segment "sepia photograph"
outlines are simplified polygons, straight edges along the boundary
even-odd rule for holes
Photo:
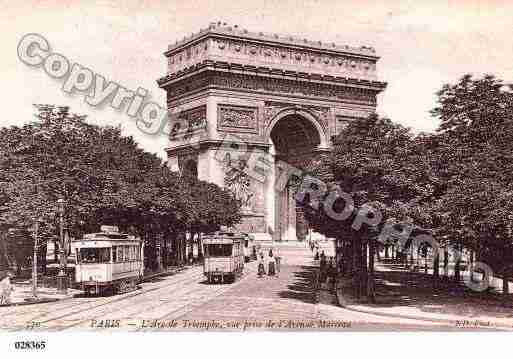
[[[0,127],[0,352],[46,354],[60,345],[69,345],[56,358],[76,351],[91,359],[95,350],[108,347],[106,333],[129,355],[130,346],[149,347],[152,342],[187,345],[186,355],[200,358],[222,347],[216,335],[241,344],[239,352],[254,351],[253,355],[298,356],[335,355],[324,342],[350,345],[356,332],[360,347],[368,345],[370,331],[403,339],[411,331],[425,336],[424,347],[431,333],[464,333],[469,343],[476,334],[493,333],[504,343],[513,328],[513,3],[507,1],[307,0],[205,1],[117,0],[94,1],[52,0],[3,1],[0,15],[2,52],[3,106]],[[297,353],[273,350],[282,337]],[[328,350],[325,354],[300,351],[305,343]],[[393,354],[418,357],[416,351]],[[118,354],[112,343],[108,353]]]

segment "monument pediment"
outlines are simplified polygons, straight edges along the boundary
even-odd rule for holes
[[[252,71],[274,75],[296,76],[302,78],[315,79],[328,81],[338,79],[357,79],[362,81],[377,82],[376,63],[379,58],[372,47],[352,47],[307,40],[293,37],[250,32],[237,27],[224,24],[217,23],[211,25],[207,28],[170,46],[165,55],[168,60],[168,74],[158,81],[160,85],[171,79],[183,76],[192,71],[196,71],[205,66],[211,66],[233,70]]]

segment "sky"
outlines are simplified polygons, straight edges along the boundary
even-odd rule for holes
[[[124,0],[120,1],[13,1],[0,0],[0,40],[2,51],[0,70],[2,85],[3,114],[0,118],[0,126],[19,125],[33,120],[33,103],[47,103],[70,106],[73,112],[87,115],[90,122],[102,125],[120,125],[124,134],[133,136],[143,148],[165,159],[166,137],[145,135],[139,131],[133,119],[124,112],[107,107],[93,107],[85,103],[83,92],[69,95],[62,91],[62,81],[51,78],[40,68],[29,67],[17,57],[17,45],[27,33],[38,33],[48,40],[52,50],[129,89],[145,88],[150,92],[147,98],[165,106],[165,93],[156,85],[156,79],[166,74],[166,60],[163,54],[168,45],[207,26],[210,22],[221,21],[257,32],[276,33],[340,44],[374,46],[381,57],[378,63],[379,79],[388,82],[388,88],[379,96],[378,113],[417,131],[435,131],[438,122],[428,114],[435,105],[435,93],[445,83],[454,83],[466,72],[479,76],[485,73],[494,74],[509,83],[513,83],[513,1],[438,1],[434,0],[396,1],[338,0],[310,1],[273,0],[147,1]]]

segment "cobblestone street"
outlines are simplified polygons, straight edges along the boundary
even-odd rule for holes
[[[219,297],[215,298],[210,301],[186,314],[182,319],[190,319],[199,320],[204,319],[227,320],[260,320],[264,319],[283,320],[301,320],[318,319],[319,315],[316,304],[316,293],[312,287],[312,283],[316,268],[312,266],[308,251],[303,247],[284,247],[281,251],[283,258],[279,275],[275,277],[265,276],[259,279],[256,273],[256,263],[251,263],[248,267],[245,278],[239,283]]]
[[[280,248],[283,259],[279,276],[258,278],[256,274],[256,262],[247,264],[243,276],[232,284],[207,284],[199,265],[165,277],[159,277],[143,284],[138,291],[109,297],[78,297],[53,303],[0,308],[0,327],[11,331],[31,328],[43,330],[120,330],[125,331],[184,330],[183,326],[175,323],[216,321],[225,322],[246,322],[244,329],[277,329],[250,324],[271,320],[283,324],[282,329],[309,329],[295,326],[294,322],[309,323],[324,321],[326,330],[388,330],[392,329],[427,330],[449,330],[458,328],[451,324],[368,314],[339,307],[333,304],[334,297],[326,290],[315,290],[313,280],[316,270],[310,251],[301,245]],[[184,329],[202,329],[195,326]]]

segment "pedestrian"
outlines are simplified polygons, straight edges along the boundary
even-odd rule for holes
[[[265,269],[264,257],[262,253],[260,256],[260,258],[258,264],[258,277],[260,278],[264,275],[266,274]]]
[[[324,251],[323,250],[320,256],[320,266],[321,272],[324,268],[325,269],[327,263],[325,253],[324,255]]]
[[[319,260],[319,253],[317,249],[314,256],[314,260]]]
[[[276,249],[275,259],[276,265],[276,271],[278,277],[281,270],[281,262],[282,258],[279,249]]]
[[[272,251],[271,249],[269,253],[268,264],[268,275],[271,276],[275,276],[276,274],[275,263],[275,259],[273,255]]]
[[[14,290],[14,286],[11,283],[11,278],[13,277],[13,273],[9,271],[6,276],[6,277],[0,281],[0,305],[3,304],[10,304],[11,301],[10,296],[11,298],[11,294]]]

